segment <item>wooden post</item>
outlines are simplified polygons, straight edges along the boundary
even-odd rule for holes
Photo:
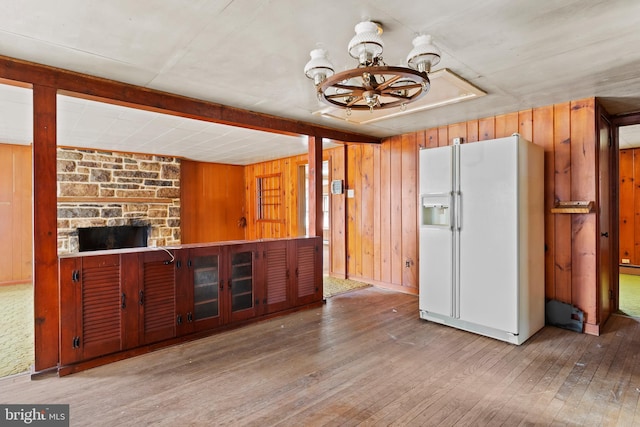
[[[309,136],[309,176],[308,180],[309,190],[309,228],[308,232],[309,236],[317,236],[322,237],[323,232],[322,189],[322,163],[323,159],[322,146],[322,137],[314,136]]]
[[[56,367],[58,362],[59,309],[57,251],[57,235],[56,142],[56,88],[33,85],[33,115],[34,119],[33,148],[33,272],[35,327],[35,371],[40,371]]]

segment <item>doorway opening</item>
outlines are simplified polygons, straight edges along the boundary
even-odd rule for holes
[[[3,318],[0,334],[0,377],[30,372],[35,361],[34,330],[33,247],[32,218],[32,155],[33,127],[31,122],[33,115],[33,89],[17,84],[1,84],[0,117],[0,240],[2,244],[0,248],[0,308]]]
[[[618,175],[619,203],[619,264],[620,268],[618,298],[618,312],[633,317],[640,317],[640,220],[635,219],[640,217],[640,189],[635,183],[640,181],[640,123],[618,127],[618,133],[619,149],[618,153],[619,171]]]

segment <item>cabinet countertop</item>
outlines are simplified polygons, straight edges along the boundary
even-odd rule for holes
[[[171,252],[176,250],[215,247],[233,246],[247,244],[266,242],[282,241],[301,240],[319,238],[314,236],[299,236],[301,237],[282,238],[247,240],[241,240],[223,241],[199,243],[193,243],[170,246],[153,246],[115,249],[79,252],[59,254],[57,258],[67,258],[93,256],[120,254],[148,252],[159,251],[167,251]]]

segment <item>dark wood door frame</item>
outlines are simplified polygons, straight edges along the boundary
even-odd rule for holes
[[[612,267],[612,272],[613,280],[612,287],[615,300],[613,310],[616,311],[619,309],[619,248],[620,244],[619,239],[619,220],[620,214],[619,210],[620,206],[619,189],[619,127],[640,124],[640,112],[631,113],[618,115],[611,117],[613,150],[615,154],[613,167],[611,171],[611,184],[613,211],[614,225],[613,223],[615,233],[611,242],[613,246],[612,251],[615,258]]]
[[[596,265],[598,286],[596,295],[598,316],[598,323],[603,324],[613,312],[617,311],[618,267],[619,236],[618,231],[618,206],[617,147],[613,138],[613,128],[610,117],[598,103],[596,111],[596,121],[598,186],[597,199],[598,214],[597,227],[597,246],[598,260]]]

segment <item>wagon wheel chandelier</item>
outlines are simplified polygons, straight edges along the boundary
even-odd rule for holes
[[[430,88],[430,81],[428,75],[432,67],[440,61],[440,51],[432,42],[431,35],[420,35],[413,39],[413,48],[407,56],[407,67],[391,66],[384,63],[382,56],[384,44],[381,37],[382,29],[380,24],[370,21],[362,21],[355,26],[356,35],[349,41],[348,50],[351,57],[358,60],[358,67],[335,74],[332,63],[327,59],[327,50],[319,48],[310,52],[311,59],[305,66],[304,71],[306,76],[314,81],[319,99],[330,105],[346,109],[348,115],[353,110],[371,110],[398,107],[405,108],[407,104],[416,101],[426,94]]]

